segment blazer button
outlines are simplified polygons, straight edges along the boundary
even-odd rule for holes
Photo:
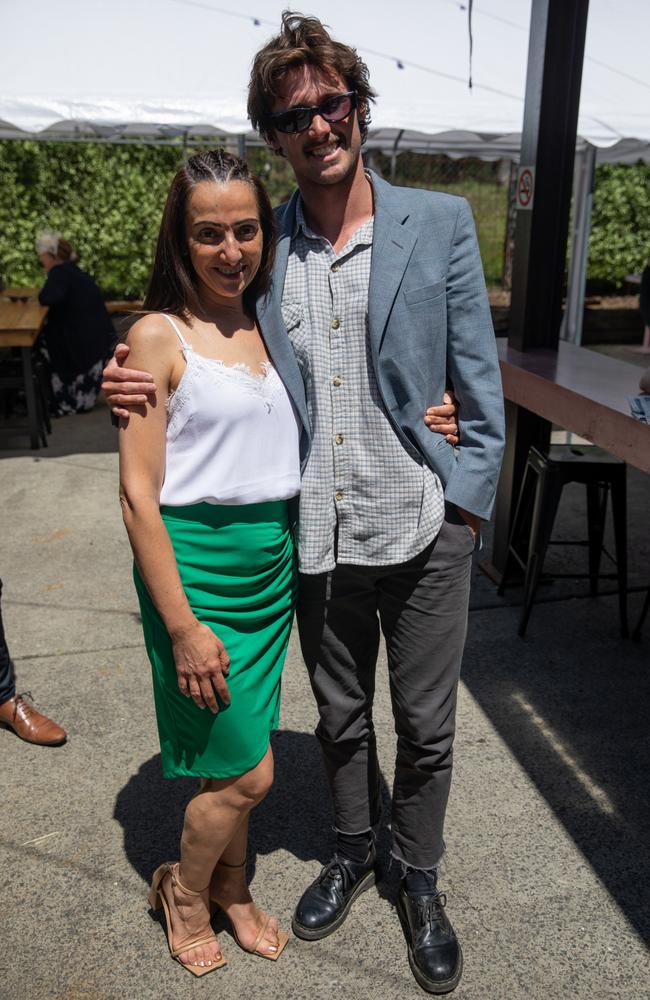
[[[343,499],[343,495],[342,491],[337,491],[335,494],[335,499],[338,503],[339,502]]]
[[[337,445],[339,445],[343,443],[344,439],[343,435],[341,434],[337,434],[335,438],[335,441]]]
[[[340,321],[338,318],[334,318],[331,323],[331,328],[334,330],[338,330],[341,324],[340,325]]]
[[[342,381],[341,377],[337,375],[333,378],[332,383],[333,385],[337,387],[341,385]]]

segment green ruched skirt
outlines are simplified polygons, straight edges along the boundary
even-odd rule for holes
[[[207,708],[201,709],[179,691],[170,638],[136,568],[134,578],[140,603],[145,642],[152,668],[154,697],[164,777],[193,776],[224,779],[245,773],[257,765],[267,750],[271,731],[278,727],[282,671],[291,628],[296,591],[295,563],[286,500],[236,506],[201,503],[182,507],[161,506],[161,514],[173,546],[181,581],[195,617],[219,635],[231,659],[230,672],[227,681],[232,701],[215,715]]]

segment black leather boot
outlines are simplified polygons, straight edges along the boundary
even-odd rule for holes
[[[352,904],[356,898],[376,881],[375,865],[376,859],[376,851],[373,843],[365,861],[358,863],[336,855],[322,870],[318,877],[307,889],[301,898],[296,908],[292,923],[293,932],[297,937],[307,940],[317,940],[325,937],[337,929],[345,920]]]
[[[403,879],[398,898],[397,909],[407,943],[409,963],[415,979],[424,990],[433,994],[442,994],[452,991],[459,983],[462,971],[462,952],[454,931],[445,911],[446,897],[434,888],[432,892],[418,894],[406,892]]]

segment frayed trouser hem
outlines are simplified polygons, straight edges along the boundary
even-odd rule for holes
[[[430,864],[419,864],[412,860],[407,860],[395,845],[391,850],[391,867],[393,862],[399,862],[403,876],[408,868],[421,871],[430,872],[437,870],[443,860],[445,853],[444,845],[442,852],[434,862]]]

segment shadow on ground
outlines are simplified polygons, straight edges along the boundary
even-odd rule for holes
[[[315,859],[324,864],[331,855],[334,841],[332,813],[318,743],[314,735],[282,729],[272,735],[272,744],[275,760],[275,783],[270,793],[251,815],[249,846],[249,862],[254,869],[256,856],[284,850],[305,861]],[[116,799],[114,817],[123,827],[125,853],[132,866],[147,883],[158,864],[177,858],[184,810],[197,785],[197,779],[164,779],[159,754],[144,763],[122,789]],[[390,795],[384,782],[381,788],[385,811],[389,809]],[[380,845],[388,850],[388,836],[386,832]]]
[[[499,599],[494,584],[479,571],[474,578],[469,630],[462,670],[462,680],[634,928],[650,945],[650,900],[646,888],[650,880],[650,791],[646,777],[650,768],[650,730],[647,719],[650,702],[650,618],[646,623],[641,643],[620,638],[617,596],[610,580],[601,587],[612,596],[589,598],[587,580],[556,580],[540,590],[524,640],[515,635],[523,591],[515,586]],[[629,628],[634,629],[649,580],[650,544],[647,517],[638,515],[650,505],[650,478],[628,467],[628,579],[635,592],[628,594]],[[553,534],[559,540],[586,536],[585,489],[574,484],[564,491]],[[587,570],[587,551],[560,546],[550,552],[545,567],[550,573]],[[610,552],[614,551],[610,512],[605,540]],[[491,552],[491,524],[486,532],[486,551]]]
[[[331,857],[334,845],[333,820],[318,742],[313,735],[282,729],[272,735],[272,743],[275,760],[275,783],[269,795],[251,814],[248,856],[248,879],[253,880],[258,856],[286,851],[303,861],[318,860],[322,865]],[[153,872],[162,862],[178,859],[184,809],[197,787],[197,779],[164,779],[159,754],[142,764],[116,797],[114,817],[123,828],[125,854],[134,869],[147,884]],[[383,876],[379,889],[380,895],[394,903],[399,873],[396,866],[389,867],[390,837],[387,826],[383,823],[378,845],[379,865]],[[382,780],[382,798],[385,817],[390,813],[390,796],[386,783]],[[298,893],[305,887],[295,886]]]
[[[89,454],[103,454],[116,452],[118,447],[118,432],[111,424],[109,411],[101,399],[92,411],[52,419],[52,433],[47,437],[48,447],[36,449],[29,448],[29,431],[26,419],[22,418],[0,419],[0,458],[30,457],[37,460]]]
[[[650,766],[650,731],[648,727],[648,706],[650,702],[650,660],[647,641],[637,644],[618,638],[616,599],[611,597],[606,605],[598,600],[568,602],[535,613],[546,620],[524,640],[517,638],[513,619],[511,639],[500,632],[500,646],[495,645],[498,627],[495,612],[470,616],[470,629],[463,667],[465,684],[634,928],[650,945],[650,902],[647,890],[650,879],[650,799],[647,776]],[[549,891],[553,891],[554,871],[549,864]]]

